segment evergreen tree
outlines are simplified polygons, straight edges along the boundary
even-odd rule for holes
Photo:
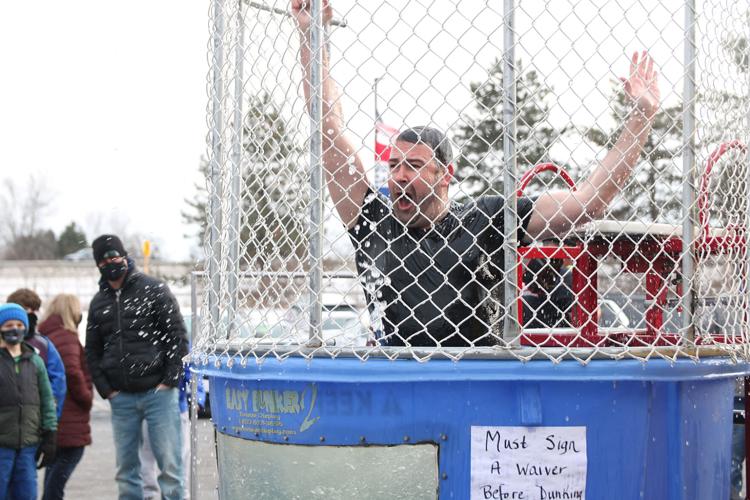
[[[496,195],[503,193],[503,86],[502,61],[496,60],[491,67],[486,81],[470,83],[470,88],[474,99],[473,111],[463,117],[464,123],[454,135],[461,148],[461,155],[457,162],[456,175],[461,182],[461,197],[489,194]],[[517,64],[516,98],[518,115],[516,125],[518,172],[522,173],[540,162],[552,162],[564,167],[565,165],[550,157],[550,149],[555,142],[568,131],[568,127],[558,128],[550,123],[548,102],[553,89],[545,84],[535,70],[525,71],[520,60]]]
[[[252,98],[244,122],[244,151],[246,160],[243,166],[243,176],[244,188],[241,208],[244,219],[242,224],[241,239],[248,262],[264,265],[278,257],[285,259],[292,254],[301,259],[306,253],[307,246],[305,236],[306,230],[308,187],[307,175],[300,175],[300,170],[306,169],[300,148],[295,145],[290,137],[287,125],[280,115],[279,110],[266,93]]]
[[[621,220],[637,219],[648,222],[661,222],[678,223],[681,219],[682,164],[681,156],[682,146],[682,103],[669,107],[660,109],[654,119],[653,125],[645,143],[639,162],[621,194],[611,206],[610,211],[613,218]],[[608,131],[595,127],[588,130],[585,137],[602,148],[611,149],[622,131],[622,127],[631,107],[622,88],[615,88],[611,108],[614,123],[620,124],[617,129]]]
[[[745,29],[750,19],[750,12],[746,12],[744,25],[731,23],[722,37],[722,44],[725,54],[716,58],[721,62],[715,66],[721,69],[722,79],[713,80],[702,86],[697,102],[699,121],[698,136],[706,155],[716,150],[720,145],[738,139],[746,143],[747,131],[747,110],[748,106],[747,81],[750,70],[750,44]],[[744,227],[747,211],[747,170],[746,155],[735,148],[725,153],[713,168],[709,178],[708,197],[708,214],[711,225],[722,227]],[[705,165],[699,165],[699,176],[703,176]]]
[[[281,115],[278,107],[266,93],[251,97],[243,123],[243,139],[241,197],[240,204],[240,235],[243,263],[254,267],[270,265],[277,266],[279,258],[286,260],[291,254],[301,259],[306,253],[307,244],[305,239],[308,190],[306,174],[300,176],[300,170],[306,169],[300,148],[294,144],[286,123]],[[186,222],[199,225],[201,235],[205,235],[208,222],[207,190],[199,185],[195,198],[187,201],[188,209],[181,214]],[[202,158],[200,169],[205,175],[209,175],[208,161]],[[231,186],[222,186],[224,198],[231,192]]]
[[[78,228],[74,222],[67,225],[57,240],[57,245],[56,256],[60,258],[88,246],[87,240],[85,234],[82,229]]]
[[[188,234],[184,237],[194,237],[202,243],[202,238],[206,235],[208,219],[207,218],[207,191],[205,183],[209,170],[208,160],[202,156],[199,162],[199,171],[204,179],[204,183],[195,183],[195,189],[196,193],[192,199],[186,198],[185,202],[188,206],[186,210],[181,211],[181,215],[184,222],[192,226],[196,226],[198,230],[193,234]]]

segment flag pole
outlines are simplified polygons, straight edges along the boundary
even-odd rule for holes
[[[382,114],[378,107],[379,101],[378,86],[383,77],[381,76],[375,78],[373,83],[374,105],[375,118],[374,123],[375,160],[374,170],[374,174],[373,178],[376,190],[388,197],[387,177],[388,175],[387,166],[383,164],[383,159],[378,152],[378,135],[382,127]]]
[[[377,146],[379,125],[382,121],[382,116],[379,110],[378,105],[379,98],[378,93],[378,85],[383,76],[374,78],[373,86],[375,119],[374,122],[374,134],[375,156],[376,162],[374,166],[375,172],[376,189],[385,196],[388,197],[388,192],[387,185],[378,185],[378,174],[385,175],[382,171],[384,168],[382,164],[382,158],[378,158]],[[384,314],[378,300],[373,300],[368,306],[370,314],[371,328],[374,338],[375,344],[379,344],[384,332],[382,320]],[[370,273],[366,273],[367,279],[372,279]],[[375,282],[375,287],[379,288],[381,285]],[[374,295],[377,295],[377,290]]]
[[[378,106],[378,87],[379,81],[383,78],[382,77],[375,77],[373,86],[374,94],[374,100],[375,122],[380,122],[382,117],[379,111]]]

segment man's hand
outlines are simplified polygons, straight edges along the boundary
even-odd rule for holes
[[[647,139],[653,119],[659,108],[660,96],[657,73],[654,69],[654,61],[644,50],[640,55],[636,52],[632,55],[629,78],[621,78],[628,99],[633,102],[636,109],[626,117],[621,132],[614,145],[608,152],[586,181],[579,183],[576,191],[549,191],[540,196],[535,203],[533,211],[527,227],[527,234],[533,239],[564,238],[571,228],[602,216],[615,196],[620,193],[637,163]]]
[[[639,58],[638,51],[633,54],[631,61],[629,78],[621,78],[624,84],[624,89],[627,96],[640,111],[648,118],[652,118],[658,110],[660,101],[660,93],[658,85],[658,74],[654,67],[653,59],[644,50]]]
[[[107,397],[108,400],[110,400],[117,396],[117,395],[121,392],[116,390],[109,393],[109,395]]]
[[[296,20],[300,29],[305,31],[309,28],[311,23],[310,8],[310,0],[291,0],[291,7],[292,13]],[[329,25],[333,14],[329,0],[321,0],[323,20],[323,25]]]
[[[159,383],[154,390],[154,392],[157,392],[163,390],[168,390],[172,388],[172,387],[162,383]]]

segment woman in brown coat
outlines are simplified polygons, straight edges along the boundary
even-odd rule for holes
[[[58,425],[57,443],[58,451],[55,461],[46,468],[43,500],[63,499],[65,485],[82,457],[85,446],[91,444],[90,415],[93,399],[92,380],[86,364],[85,353],[78,336],[77,329],[82,317],[80,303],[76,295],[60,294],[53,299],[47,309],[44,321],[39,326],[39,332],[46,336],[55,346],[59,352],[65,367],[67,390],[62,413]]]

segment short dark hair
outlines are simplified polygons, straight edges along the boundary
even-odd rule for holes
[[[22,288],[15,291],[8,296],[6,302],[9,303],[14,303],[31,310],[36,311],[40,309],[42,302],[38,294],[32,290],[26,288]]]
[[[444,166],[448,165],[452,162],[453,156],[452,148],[449,141],[443,132],[435,128],[427,126],[418,126],[400,132],[396,140],[416,144],[424,144],[430,147],[433,151],[435,159]]]

